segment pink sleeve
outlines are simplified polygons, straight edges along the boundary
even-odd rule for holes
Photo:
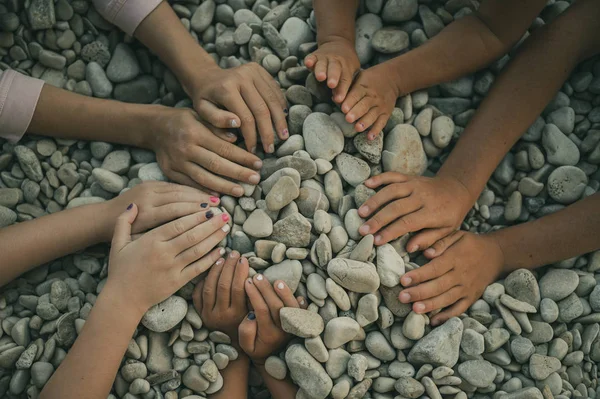
[[[0,137],[4,138],[13,143],[19,141],[28,128],[34,113],[44,82],[44,81],[23,75],[13,70],[5,70],[0,79]]]
[[[132,36],[140,23],[160,4],[162,0],[93,0],[94,5],[98,12],[109,22],[117,26],[126,33]]]

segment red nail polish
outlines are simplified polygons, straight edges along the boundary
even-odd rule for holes
[[[226,222],[229,221],[229,215],[225,213],[223,214],[222,215],[222,220]]]
[[[219,199],[218,197],[211,196],[210,199],[211,202],[216,203],[220,200]]]

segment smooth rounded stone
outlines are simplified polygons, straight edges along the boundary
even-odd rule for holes
[[[158,82],[153,76],[147,75],[142,75],[130,81],[117,84],[114,90],[114,98],[119,101],[131,103],[148,104],[153,102],[158,96]]]
[[[550,299],[556,302],[565,298],[575,291],[579,283],[579,276],[575,271],[567,269],[556,269],[552,268],[546,272],[539,282],[541,297]]]
[[[528,303],[518,300],[506,294],[502,294],[499,300],[502,304],[508,308],[513,311],[524,313],[535,313],[537,312],[536,308]]]
[[[16,222],[17,220],[17,214],[12,210],[4,206],[0,205],[0,228],[6,227]]]
[[[289,287],[292,292],[295,292],[298,287],[302,274],[302,264],[297,260],[284,260],[283,262],[269,267],[263,273],[265,277],[272,284],[278,280],[282,281]]]
[[[582,195],[588,182],[588,179],[585,173],[577,167],[573,166],[561,166],[553,171],[548,177],[547,186],[547,190],[550,197],[557,202],[563,204],[569,204],[578,200]]]
[[[600,312],[600,285],[596,285],[592,291],[589,296],[589,302],[592,309],[596,312]]]
[[[561,361],[553,357],[545,356],[537,354],[533,354],[530,359],[529,366],[529,371],[532,378],[536,380],[543,380],[549,377],[553,373],[557,371],[561,368]]]
[[[535,354],[535,348],[533,344],[529,339],[522,337],[515,337],[511,342],[511,352],[513,356],[518,363],[526,363],[529,359],[534,352]]]
[[[187,369],[183,375],[181,380],[185,386],[197,393],[201,393],[207,390],[211,383],[201,375],[200,368],[196,365],[192,365]]]
[[[351,309],[350,300],[348,295],[344,289],[336,283],[330,278],[326,278],[326,289],[328,294],[333,300],[339,309],[343,311],[347,311]]]
[[[295,202],[300,213],[308,218],[313,218],[316,210],[323,210],[327,211],[329,208],[329,202],[325,193],[323,193],[321,186],[314,184],[315,188],[307,187],[314,181],[310,180],[302,184],[307,186],[300,188],[298,197]]]
[[[118,193],[125,188],[125,183],[123,179],[118,175],[114,173],[104,169],[96,168],[92,171],[92,175],[100,185],[103,189],[110,193]]]
[[[508,221],[514,221],[518,219],[521,214],[522,208],[522,194],[518,191],[514,191],[509,197],[506,206],[505,205],[504,218]]]
[[[359,216],[357,209],[350,209],[346,214],[344,218],[344,226],[346,230],[347,235],[351,238],[356,241],[361,240],[362,236],[360,234],[358,230],[366,221]]]
[[[524,269],[518,269],[507,276],[507,277],[504,281],[504,286],[507,293],[514,298],[527,303],[533,306],[537,309],[539,306],[541,299],[538,283],[531,271]]]
[[[141,321],[144,326],[150,330],[156,332],[164,332],[170,330],[185,318],[188,306],[186,300],[181,297],[175,295],[168,298],[164,301],[153,306],[147,311]]]
[[[304,344],[308,352],[318,361],[322,363],[326,362],[329,358],[329,353],[321,338],[322,337],[317,336],[317,337],[305,339]]]
[[[23,193],[20,189],[16,188],[0,188],[0,206],[8,208],[12,208],[16,206],[20,202],[23,200]],[[35,197],[37,198],[37,194]]]
[[[281,220],[278,221],[274,224],[271,239],[272,240],[282,243],[288,247],[295,247],[302,248],[307,247],[310,243],[310,233],[312,226],[305,217],[298,213],[294,213]]]
[[[546,124],[543,130],[542,143],[546,153],[546,158],[550,164],[558,166],[571,165],[575,165],[579,162],[580,156],[579,150],[576,144],[572,141],[555,125],[551,124]]]
[[[24,174],[30,179],[36,182],[40,182],[44,176],[42,170],[41,165],[37,157],[33,151],[29,148],[22,145],[17,145],[13,151],[16,156],[20,166]]]
[[[310,107],[305,105],[300,104],[296,104],[291,106],[289,110],[288,123],[290,134],[294,135],[298,134],[302,134],[303,126],[305,119],[313,113]]]
[[[31,340],[30,336],[29,323],[29,318],[23,318],[16,322],[10,331],[10,334],[16,344],[22,346],[28,346]]]
[[[269,375],[278,380],[284,380],[287,375],[287,366],[285,361],[276,356],[269,356],[265,362],[265,369]]]
[[[474,387],[481,388],[489,387],[493,382],[497,374],[496,368],[489,362],[485,360],[471,360],[460,364],[458,367],[458,372],[461,377]]]
[[[454,133],[455,126],[453,121],[450,117],[442,115],[436,118],[432,121],[431,128],[431,136],[434,143],[438,148],[444,148],[448,146],[451,140]]]
[[[0,354],[0,367],[6,369],[10,369],[14,367],[16,362],[17,362],[21,355],[25,352],[26,348],[22,346],[16,346],[3,350]]]
[[[386,135],[382,155],[383,170],[386,172],[398,172],[409,175],[420,175],[427,169],[427,159],[419,133],[413,126],[406,124],[400,124],[395,127]]]
[[[396,382],[394,386],[396,390],[402,397],[415,399],[421,397],[425,392],[425,388],[420,382],[415,379],[411,377],[400,377]]]
[[[402,257],[397,252],[393,246],[389,244],[385,244],[377,247],[377,261],[376,265],[378,274],[380,278],[381,284],[387,287],[393,287],[399,284],[401,278],[405,272],[405,265]]]
[[[244,232],[249,235],[256,238],[262,238],[267,237],[271,235],[273,231],[273,224],[272,220],[264,211],[260,209],[256,209],[249,216],[244,223],[242,227]]]
[[[483,335],[476,331],[472,329],[466,329],[463,334],[461,342],[461,348],[467,355],[472,356],[477,356],[482,354],[485,350],[485,340]]]
[[[326,211],[319,209],[315,211],[313,218],[313,226],[316,233],[319,234],[325,233],[326,234],[330,232],[332,227],[331,217]]]
[[[530,197],[534,197],[538,195],[544,188],[544,184],[536,181],[530,177],[526,177],[521,179],[518,186],[518,190],[522,195]]]
[[[378,297],[374,294],[367,294],[359,300],[356,312],[356,319],[361,327],[365,327],[370,324],[376,321],[379,317],[378,310],[378,306],[379,302]]]
[[[575,113],[572,107],[562,107],[553,111],[547,115],[546,119],[547,123],[552,124],[556,126],[560,129],[562,133],[567,134],[572,133],[574,128],[575,122]]]
[[[323,336],[323,341],[326,347],[331,349],[338,348],[354,339],[360,331],[360,326],[357,321],[349,317],[337,317],[330,320],[325,327],[325,332]]]
[[[502,399],[543,399],[545,398],[537,387],[527,387],[527,388],[523,388],[513,392],[507,394],[502,396]]]
[[[385,54],[393,54],[401,51],[409,47],[410,43],[410,39],[408,34],[402,30],[396,27],[385,27],[375,32],[371,40],[371,44],[376,51]]]
[[[353,354],[348,362],[347,367],[349,376],[360,382],[364,379],[366,371],[368,367],[368,362],[366,357],[360,354]]]
[[[66,65],[67,60],[64,56],[48,50],[42,50],[38,57],[39,62],[43,65],[50,68],[58,70],[62,70]]]
[[[371,170],[367,162],[346,153],[342,153],[337,156],[335,160],[341,176],[347,183],[355,187],[364,182],[370,176]]]
[[[408,355],[408,359],[411,363],[422,364],[431,364],[435,366],[443,366],[452,367],[458,362],[460,344],[463,328],[463,324],[460,319],[454,317],[445,322],[443,325],[434,329],[417,342],[412,348]]]
[[[401,22],[408,21],[415,17],[418,11],[418,2],[415,0],[388,0],[385,5],[382,12],[382,17],[385,22],[390,23],[396,23]]]
[[[330,392],[333,386],[333,382],[320,363],[315,360],[306,350],[302,345],[296,345],[289,346],[285,354],[285,360],[289,369],[292,380],[312,398],[319,399],[325,399]]]
[[[347,370],[347,365],[351,357],[350,353],[341,348],[336,349],[329,350],[329,357],[325,365],[326,371],[329,376],[334,379],[340,378]]]
[[[298,48],[301,44],[314,41],[314,36],[312,31],[307,23],[301,19],[296,17],[291,17],[285,21],[281,27],[280,32],[281,37],[286,41],[289,52],[292,55],[298,55]]]
[[[560,322],[569,323],[582,315],[584,311],[583,305],[580,298],[574,293],[572,293],[566,298],[562,300],[557,303],[559,310],[559,314],[558,321]]]
[[[413,340],[419,340],[424,336],[425,332],[425,328],[426,322],[425,318],[422,314],[418,314],[413,311],[411,311],[406,318],[403,323],[402,328],[403,335],[407,338]]]
[[[46,383],[54,372],[54,367],[51,363],[38,361],[31,366],[31,381],[37,388],[41,389]]]
[[[558,318],[559,314],[559,309],[557,304],[552,299],[548,298],[542,298],[540,305],[540,313],[543,320],[547,323],[551,323],[555,322]]]
[[[134,79],[140,72],[140,68],[134,52],[126,43],[119,43],[115,48],[113,55],[106,69],[106,75],[111,82],[118,83],[125,82]]]
[[[216,8],[216,4],[213,0],[209,0],[201,3],[192,16],[190,20],[190,25],[192,29],[197,33],[201,33],[205,31],[212,23]]]
[[[372,254],[374,242],[374,236],[370,234],[365,236],[364,236],[354,248],[350,254],[349,258],[353,260],[364,262],[368,261]]]
[[[369,352],[374,356],[379,359],[383,361],[393,361],[396,357],[396,352],[394,348],[388,341],[382,333],[378,331],[373,331],[367,335],[365,342],[366,347]]]
[[[284,331],[302,338],[313,338],[319,336],[324,329],[324,324],[323,320],[319,314],[304,309],[284,307],[280,311],[281,324]]]
[[[341,258],[335,258],[330,261],[327,266],[327,271],[332,280],[341,286],[351,291],[362,293],[370,293],[375,291],[379,288],[380,282],[376,269],[372,264]]]
[[[112,84],[106,75],[104,70],[101,65],[96,62],[89,62],[86,67],[86,71],[85,78],[89,84],[95,97],[104,98],[109,98],[113,90],[113,86]]]
[[[139,378],[131,382],[130,386],[129,387],[129,393],[136,395],[141,394],[145,394],[149,392],[151,387],[149,382],[143,379]]]
[[[375,53],[371,40],[374,34],[383,26],[381,18],[378,15],[366,13],[356,19],[355,28],[355,50],[361,65],[368,63],[373,57]]]
[[[331,162],[335,157],[343,151],[344,145],[344,138],[342,131],[329,115],[323,113],[315,112],[306,117],[303,124],[303,135],[306,151],[310,154],[313,159],[324,159]]]

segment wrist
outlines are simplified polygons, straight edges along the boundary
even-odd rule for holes
[[[484,234],[480,236],[483,240],[487,241],[492,248],[494,248],[499,260],[499,273],[508,272],[508,268],[506,256],[505,257],[506,252],[502,234],[498,234],[500,231],[495,231],[490,233]]]
[[[414,81],[413,77],[415,65],[408,64],[403,60],[405,60],[402,55],[379,64],[385,69],[386,76],[389,76],[392,85],[396,91],[398,97],[404,96],[418,89],[418,88],[410,84]]]
[[[127,293],[131,291],[127,289],[121,289],[113,280],[109,279],[108,280],[98,297],[98,301],[100,301],[114,311],[115,313],[120,315],[122,319],[128,323],[132,323],[136,326],[138,325],[146,312],[149,308],[136,302],[135,298],[130,298]]]
[[[120,212],[116,212],[116,203],[119,197],[118,196],[110,200],[89,206],[95,208],[93,213],[94,217],[95,235],[97,238],[97,243],[106,243],[111,242],[117,217],[123,210]]]
[[[199,51],[193,51],[191,55],[180,61],[174,71],[178,78],[181,84],[183,89],[190,98],[194,99],[196,95],[206,84],[206,79],[210,79],[210,71],[221,70],[221,68],[209,54],[205,52],[198,46]]]
[[[325,44],[332,43],[339,43],[346,44],[354,48],[355,44],[355,36],[354,32],[338,32],[335,34],[329,34],[317,35],[317,42],[319,47]]]
[[[468,174],[465,172],[461,173],[453,170],[447,167],[443,167],[448,163],[444,163],[436,175],[436,177],[446,179],[452,180],[463,194],[465,194],[458,197],[462,199],[461,204],[467,209],[465,215],[477,200],[480,194],[482,189],[479,189],[469,184],[470,180]]]

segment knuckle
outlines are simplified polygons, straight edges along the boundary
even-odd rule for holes
[[[173,227],[174,232],[179,235],[185,232],[185,227],[182,221],[180,220],[178,220],[174,222]]]
[[[246,114],[241,118],[244,125],[254,125],[255,121],[254,117],[250,114]]]
[[[197,242],[197,234],[192,230],[191,230],[186,233],[186,239],[189,244],[192,244]],[[194,248],[195,250],[195,247]]]
[[[218,174],[220,172],[221,168],[221,160],[219,157],[215,156],[210,156],[208,160],[207,159],[206,167],[211,171]]]
[[[219,291],[229,290],[230,286],[227,282],[221,281],[219,281],[218,286]]]
[[[205,251],[199,246],[198,245],[194,246],[193,249],[192,249],[194,257],[197,259],[201,258],[205,255]]]

